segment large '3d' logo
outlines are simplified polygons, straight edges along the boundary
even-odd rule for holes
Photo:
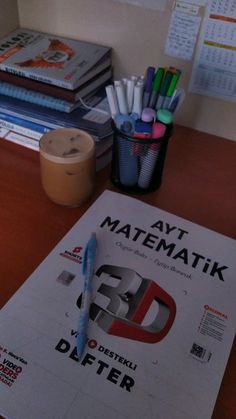
[[[143,278],[136,272],[132,269],[110,265],[103,265],[97,270],[96,275],[101,278],[102,282],[98,290],[99,293],[106,297],[107,303],[107,307],[101,307],[94,302],[91,306],[90,316],[106,333],[135,340],[151,343],[155,343],[164,338],[169,331],[173,323],[176,312],[176,306],[172,297],[152,280]],[[143,321],[150,310],[152,305],[152,319],[150,324],[143,324]],[[117,282],[116,286],[107,285],[108,277],[112,277]]]

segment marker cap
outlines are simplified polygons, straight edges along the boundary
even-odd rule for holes
[[[161,138],[164,136],[166,130],[166,126],[163,123],[157,122],[153,124],[152,133],[152,138],[156,139]]]
[[[157,117],[158,121],[159,121],[165,124],[171,124],[173,121],[173,116],[171,112],[165,109],[159,109],[157,112]]]
[[[156,118],[156,113],[152,108],[146,107],[147,108],[143,108],[141,116],[142,121],[147,122],[153,122]]]

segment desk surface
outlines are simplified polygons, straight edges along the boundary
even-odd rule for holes
[[[1,231],[0,252],[1,256],[0,271],[1,282],[0,307],[6,302],[72,226],[105,188],[114,190],[109,180],[109,168],[103,169],[97,176],[95,192],[91,200],[81,207],[73,209],[61,207],[50,202],[41,188],[38,153],[0,139],[0,219]],[[170,142],[163,177],[163,183],[159,190],[151,194],[137,197],[141,200],[235,239],[236,231],[236,142],[231,141],[183,127],[176,127],[173,137]],[[236,419],[236,344],[234,344],[218,397],[212,419]]]

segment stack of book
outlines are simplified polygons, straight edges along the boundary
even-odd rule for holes
[[[96,142],[98,157],[105,152],[109,152],[104,161],[105,162],[111,158],[111,145],[112,141],[111,122],[104,86],[112,81],[112,71],[111,48],[109,47],[88,42],[65,38],[38,32],[27,29],[18,29],[0,41],[0,136],[8,140],[13,141],[31,148],[38,150],[39,146],[39,140],[44,132],[61,127],[74,127],[85,130],[93,136]],[[104,163],[99,163],[98,168],[104,167]]]

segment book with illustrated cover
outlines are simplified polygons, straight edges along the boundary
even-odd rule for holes
[[[235,335],[236,247],[234,240],[167,212],[120,193],[105,191],[92,205],[4,306],[0,313],[0,414],[10,419],[79,419],[100,419],[106,417],[113,419],[210,419]],[[78,360],[76,344],[84,283],[82,268],[86,245],[93,231],[97,235],[98,245],[93,282],[93,295],[89,317],[88,340],[82,358]]]
[[[96,75],[96,65],[104,58],[112,52],[110,47],[89,42],[66,38],[51,34],[47,34],[23,28],[19,28],[0,40],[0,70],[38,81],[58,86],[66,89],[73,90]]]

